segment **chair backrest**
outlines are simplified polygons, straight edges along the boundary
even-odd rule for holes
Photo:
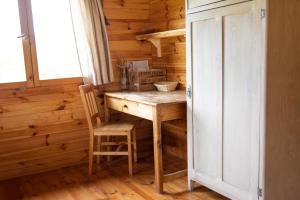
[[[84,108],[90,131],[91,133],[95,124],[101,124],[100,113],[99,111],[99,107],[96,100],[96,96],[94,90],[94,86],[91,84],[86,84],[88,85],[83,85],[79,86],[80,93]]]

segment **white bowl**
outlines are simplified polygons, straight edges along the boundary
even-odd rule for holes
[[[177,84],[178,86],[178,82],[164,81],[162,82],[158,82],[154,83],[154,85],[157,89],[159,91],[168,92],[176,90]]]

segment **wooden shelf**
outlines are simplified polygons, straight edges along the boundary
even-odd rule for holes
[[[186,29],[178,29],[174,30],[167,31],[152,33],[148,34],[138,35],[136,37],[137,40],[143,40],[154,39],[158,39],[172,37],[181,36],[185,35]]]
[[[157,49],[157,56],[160,57],[161,57],[161,39],[164,38],[175,37],[180,36],[184,36],[186,32],[186,29],[176,29],[178,30],[173,30],[161,32],[152,33],[148,34],[138,35],[136,37],[137,40],[145,41],[146,40],[152,43]]]

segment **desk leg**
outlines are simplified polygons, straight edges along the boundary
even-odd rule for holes
[[[106,95],[104,98],[104,110],[105,118],[105,122],[109,122],[110,120],[111,115],[110,110],[108,107],[107,102]],[[110,162],[111,162],[112,158],[111,156],[107,156],[107,161]],[[109,136],[106,137],[107,142],[110,142],[111,141],[111,137]],[[107,150],[106,148],[107,151],[111,151],[111,146],[107,146]]]
[[[154,158],[155,181],[156,191],[159,193],[163,193],[163,169],[162,150],[162,145],[161,128],[160,109],[158,106],[157,107],[153,107],[153,132]]]

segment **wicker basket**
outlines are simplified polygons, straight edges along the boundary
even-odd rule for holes
[[[153,85],[153,83],[163,81],[167,80],[166,79],[166,70],[164,69],[151,69],[153,70],[137,72],[135,71],[129,72],[129,86],[130,90],[142,91],[155,90],[155,88]]]
[[[162,81],[164,82],[160,82],[154,83],[154,85],[157,89],[159,91],[168,92],[176,90],[176,88],[178,84],[178,82],[174,82]]]

